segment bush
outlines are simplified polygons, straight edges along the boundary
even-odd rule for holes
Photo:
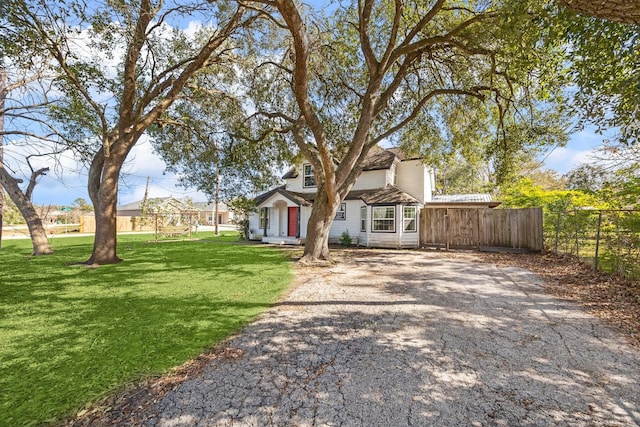
[[[342,233],[341,238],[341,244],[345,246],[351,246],[352,242],[352,239],[350,235],[349,234],[348,230],[346,230]]]

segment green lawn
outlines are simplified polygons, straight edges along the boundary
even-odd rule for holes
[[[215,237],[211,234],[198,233],[203,240],[151,243],[152,235],[124,235],[119,237],[119,255],[126,260],[120,264],[91,269],[67,264],[88,259],[92,243],[92,238],[60,238],[52,240],[55,255],[29,258],[30,242],[26,240],[3,241],[0,257],[0,426],[38,425],[54,421],[74,413],[104,395],[142,377],[166,372],[237,330],[266,308],[287,288],[292,276],[289,263],[280,251],[259,246],[235,244],[236,236]]]

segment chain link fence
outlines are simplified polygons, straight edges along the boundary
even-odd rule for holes
[[[595,271],[600,270],[628,278],[640,279],[640,210],[605,210],[575,209],[568,211],[546,211],[544,221],[544,234],[546,248],[556,253],[561,253],[573,255],[592,265]]]

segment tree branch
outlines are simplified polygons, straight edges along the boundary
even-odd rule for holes
[[[420,111],[429,100],[437,96],[444,95],[463,95],[472,96],[484,101],[485,97],[479,92],[487,87],[477,87],[469,90],[459,89],[440,89],[432,90],[421,99],[412,110],[411,113],[397,124],[375,138],[374,137],[368,145],[373,146],[395,133],[407,125],[417,117]]]
[[[46,173],[50,170],[49,167],[45,167],[39,169],[35,171],[32,170],[31,176],[29,182],[29,183],[25,192],[25,197],[29,200],[31,200],[32,193],[35,187],[37,178],[42,175],[46,175]]]
[[[358,27],[361,48],[371,76],[377,71],[379,65],[372,48],[370,39],[368,34],[370,21],[374,0],[362,0],[358,0],[358,12],[359,16]],[[364,6],[361,4],[364,1]]]

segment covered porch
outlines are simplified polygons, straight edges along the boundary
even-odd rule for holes
[[[251,238],[255,240],[260,240],[265,243],[278,244],[303,244],[304,242],[306,224],[303,222],[308,219],[308,213],[311,203],[297,194],[286,191],[281,187],[264,195],[258,204],[258,213],[253,221],[250,219],[250,227]]]

